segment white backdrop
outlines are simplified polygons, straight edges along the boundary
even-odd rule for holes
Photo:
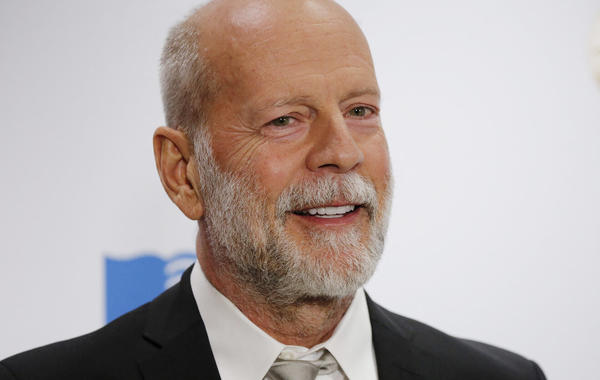
[[[368,288],[373,298],[393,310],[459,336],[481,340],[514,350],[539,362],[551,379],[597,379],[600,367],[600,88],[594,82],[588,62],[590,32],[600,9],[599,0],[409,1],[375,1],[347,0],[342,2],[357,19],[370,39],[383,96],[383,120],[390,144],[396,182],[393,212],[384,258]],[[54,340],[75,336],[99,327],[104,323],[103,254],[126,256],[154,250],[167,256],[194,246],[195,225],[180,214],[163,192],[155,171],[151,146],[152,130],[163,122],[157,75],[160,50],[168,29],[194,6],[194,1],[33,1],[3,0],[0,4],[0,113],[1,126],[0,171],[2,178],[0,193],[0,358]]]

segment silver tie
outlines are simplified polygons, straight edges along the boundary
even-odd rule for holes
[[[314,361],[300,360],[289,360],[277,359],[270,369],[264,379],[267,380],[315,380],[318,374],[329,374],[335,372],[338,367],[337,361],[335,359],[326,349],[320,358]]]

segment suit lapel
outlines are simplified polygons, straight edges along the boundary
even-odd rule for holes
[[[151,347],[146,349],[147,354],[139,360],[139,367],[145,379],[150,380],[166,379],[175,380],[210,379],[220,379],[203,321],[200,316],[191,290],[190,281],[191,268],[187,269],[179,283],[155,299],[149,306],[148,318],[144,332],[144,344]]]
[[[411,327],[397,318],[393,318],[394,315],[372,301],[367,294],[367,301],[372,329],[372,336],[378,370],[379,380],[422,380],[426,378],[425,370],[430,367],[431,358],[416,348],[412,342],[413,332]]]

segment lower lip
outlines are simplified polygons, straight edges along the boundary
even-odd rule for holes
[[[327,226],[339,226],[348,225],[354,223],[360,214],[364,212],[363,208],[359,207],[353,211],[345,214],[343,216],[332,218],[324,218],[316,216],[311,215],[307,215],[291,214],[294,216],[303,221],[314,225]]]

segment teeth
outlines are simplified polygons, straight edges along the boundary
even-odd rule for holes
[[[334,217],[338,217],[349,212],[353,211],[356,207],[355,205],[345,205],[347,206],[331,207],[326,207],[314,208],[306,210],[301,213],[305,214],[309,214],[315,216],[329,218]]]

